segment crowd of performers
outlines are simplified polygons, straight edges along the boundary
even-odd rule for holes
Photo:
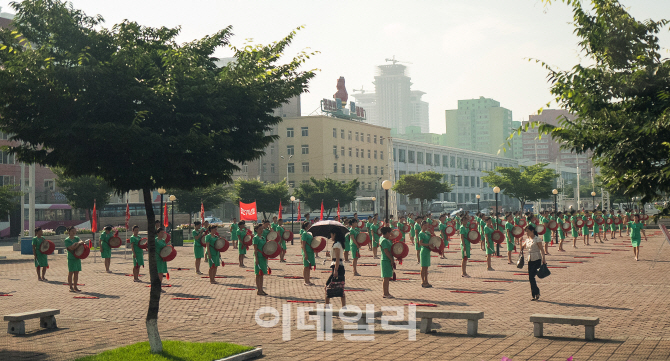
[[[383,298],[393,298],[389,291],[389,281],[395,278],[396,259],[400,263],[409,256],[409,248],[413,245],[420,270],[422,288],[430,288],[429,273],[432,254],[445,259],[445,251],[454,242],[460,242],[461,276],[468,279],[467,267],[474,245],[478,244],[486,258],[487,270],[493,271],[492,257],[496,252],[496,244],[506,251],[507,265],[513,265],[512,252],[525,246],[524,236],[537,244],[544,264],[551,243],[558,242],[557,252],[565,252],[566,238],[572,238],[572,247],[576,248],[580,237],[580,247],[626,236],[631,240],[635,260],[639,260],[641,236],[646,240],[644,225],[649,216],[629,210],[624,211],[594,211],[583,211],[526,213],[512,212],[493,217],[479,213],[472,215],[464,212],[451,217],[444,213],[435,218],[431,214],[402,216],[396,219],[391,215],[387,223],[375,215],[362,220],[355,213],[353,218],[334,219],[349,229],[345,236],[333,233],[330,238],[314,237],[309,229],[316,220],[311,220],[308,213],[300,226],[300,243],[302,258],[304,286],[314,286],[309,275],[316,267],[320,251],[326,253],[322,263],[331,262],[332,273],[326,284],[326,298],[341,297],[344,305],[344,263],[352,263],[353,276],[359,276],[358,265],[362,252],[370,250],[372,259],[378,259],[383,280]],[[264,275],[272,274],[267,260],[278,258],[279,262],[285,262],[287,242],[294,243],[293,233],[285,229],[283,220],[274,217],[271,222],[266,220],[255,224],[234,221],[230,228],[230,240],[219,235],[218,225],[196,222],[193,232],[194,242],[195,272],[200,276],[202,259],[207,263],[210,283],[216,284],[217,268],[224,265],[221,256],[231,246],[238,254],[238,266],[245,269],[248,252],[253,252],[253,264],[258,295],[267,295],[263,288]],[[89,243],[77,238],[75,227],[69,227],[64,243],[67,251],[68,283],[71,292],[81,292],[77,286],[82,269],[81,260],[89,254]],[[177,255],[164,229],[157,227],[155,258],[160,279],[169,274],[167,263]],[[45,281],[48,259],[47,255],[53,252],[53,242],[46,241],[39,226],[32,241],[38,280]],[[144,253],[149,243],[139,235],[139,226],[133,226],[129,241],[133,259],[133,281],[139,282],[139,271],[144,265]],[[112,249],[120,246],[118,236],[111,233],[112,227],[106,227],[100,237],[100,252],[106,272],[110,272]],[[332,246],[326,249],[326,242]]]

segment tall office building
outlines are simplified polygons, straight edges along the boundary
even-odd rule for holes
[[[512,129],[512,111],[501,107],[499,102],[488,98],[481,97],[478,99],[458,100],[458,109],[446,110],[446,129],[448,146],[491,154],[499,154],[507,158],[513,158],[512,152],[502,152],[502,145],[506,143]]]
[[[522,136],[518,134],[514,134],[516,135],[512,138],[511,145],[511,149],[513,157],[511,158],[518,160],[523,158],[523,145]],[[512,131],[514,131],[520,127],[521,127],[522,123],[521,121],[512,121]]]
[[[429,103],[420,99],[426,93],[422,91],[411,91],[410,99],[411,111],[411,117],[409,122],[409,126],[419,127],[422,133],[429,133]]]

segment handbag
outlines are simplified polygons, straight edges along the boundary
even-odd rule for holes
[[[519,258],[517,262],[517,267],[518,269],[522,269],[523,268],[525,263],[524,259],[523,250],[520,253]]]
[[[542,279],[550,275],[551,273],[547,266],[547,264],[542,264],[537,272],[537,274],[538,278]]]

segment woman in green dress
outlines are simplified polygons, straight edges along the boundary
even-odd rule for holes
[[[313,238],[312,234],[307,231],[311,225],[310,222],[304,221],[301,226],[300,236],[301,242],[301,251],[303,263],[303,277],[305,286],[311,286],[315,285],[312,283],[310,278],[311,274],[311,268],[316,266],[315,260],[315,256],[311,244]],[[356,222],[353,218],[350,222],[352,224]],[[356,261],[354,261],[354,270],[356,266]]]
[[[34,258],[34,263],[37,271],[38,281],[48,281],[45,277],[46,272],[48,267],[48,260],[47,255],[42,253],[40,250],[41,244],[45,241],[41,227],[35,227],[35,236],[32,240],[32,247]]]
[[[521,219],[517,217],[515,222],[514,219],[513,214],[508,214],[506,220],[504,228],[506,248],[507,252],[508,264],[513,264],[512,259],[512,253],[515,247],[515,238],[512,233],[512,228],[513,230],[515,224],[517,224]]]
[[[238,232],[237,230],[238,238],[238,260],[240,269],[245,267],[244,262],[246,255],[247,246],[244,245],[244,238],[248,232],[245,221],[240,221],[238,224]]]
[[[559,237],[558,251],[561,252],[566,252],[563,248],[563,244],[565,237],[565,233],[563,230],[562,226],[564,222],[564,216],[562,212],[558,212],[557,219],[556,218],[557,224],[557,230]]]
[[[420,254],[421,250],[421,246],[419,243],[419,239],[418,237],[422,229],[423,218],[421,216],[417,216],[415,220],[413,228],[414,232],[414,244],[416,252],[417,258],[417,264],[421,265],[421,259]]]
[[[105,268],[107,273],[111,273],[110,269],[111,259],[111,248],[109,244],[109,239],[113,238],[111,233],[112,227],[110,226],[104,227],[104,232],[100,236],[100,251],[101,257],[104,261]]]
[[[427,288],[431,288],[432,286],[428,281],[428,269],[431,264],[431,249],[432,247],[429,243],[431,236],[429,230],[431,228],[428,222],[424,221],[421,225],[421,231],[418,236],[418,240],[417,244],[421,247],[420,256],[422,287]]]
[[[167,264],[160,255],[161,250],[166,247],[166,243],[165,239],[166,235],[165,231],[162,227],[157,229],[157,238],[155,242],[155,257],[157,265],[157,270],[160,281],[162,282],[164,275],[168,273]],[[162,289],[161,292],[166,293]]]
[[[266,223],[262,223],[254,227],[255,234],[253,239],[254,255],[254,270],[256,277],[257,295],[265,296],[268,294],[263,291],[263,276],[268,273],[268,269],[267,260],[262,251],[263,247],[265,246],[266,240],[262,235],[266,227]]]
[[[379,245],[379,241],[380,237],[378,233],[377,232],[380,227],[381,227],[377,218],[375,217],[374,216],[372,226],[370,227],[371,235],[373,242],[372,251],[373,249],[373,257],[374,259],[378,259],[377,252]]]
[[[349,221],[349,237],[344,241],[349,243],[352,254],[353,263],[352,264],[353,268],[354,276],[361,276],[357,271],[357,263],[360,256],[360,245],[357,240],[357,238],[360,233],[360,229],[355,226],[356,221],[353,219]]]
[[[280,262],[286,262],[285,257],[286,252],[287,248],[286,242],[283,238],[283,234],[285,230],[283,226],[283,219],[277,219],[277,224],[274,229],[278,234],[279,236],[281,249],[280,254]]]
[[[76,235],[76,229],[73,225],[67,229],[68,237],[64,239],[64,244],[68,252],[67,260],[68,268],[68,284],[70,288],[70,292],[82,292],[77,288],[78,282],[78,277],[79,273],[82,269],[81,264],[81,259],[79,259],[74,256],[74,252],[78,246],[85,244]]]
[[[139,226],[134,225],[132,229],[133,234],[130,238],[130,242],[132,247],[133,265],[133,282],[140,282],[139,277],[140,266],[144,268],[143,254],[143,250],[139,246],[139,242],[141,241],[141,237],[139,235]]]
[[[415,222],[413,214],[410,213],[407,218],[407,222],[410,227],[409,234],[410,242],[411,240],[412,244],[415,244],[415,227],[414,229]]]
[[[220,253],[215,247],[215,243],[219,238],[216,225],[211,225],[208,230],[208,234],[205,239],[207,250],[209,269],[208,275],[209,275],[211,285],[219,283],[215,280],[218,266],[220,266],[221,262]]]
[[[201,222],[195,220],[194,225],[194,229],[192,232],[194,239],[194,243],[193,247],[195,260],[195,266],[196,274],[200,275],[204,274],[200,270],[201,259],[204,258],[204,248],[201,242],[206,235],[206,229],[201,227]]]
[[[577,215],[575,210],[572,210],[570,219],[571,223],[571,234],[573,238],[573,248],[577,249],[576,244],[577,239],[579,235],[579,229],[576,222],[577,222],[579,215]]]
[[[630,221],[626,216],[624,220],[627,222],[630,233],[631,243],[633,248],[635,260],[638,261],[639,259],[639,249],[641,241],[641,234],[644,235],[645,241],[647,241],[646,234],[644,230],[644,224],[640,222],[640,215],[636,213],[633,217],[633,221]]]
[[[381,267],[381,276],[383,280],[383,298],[387,298],[391,299],[394,298],[390,293],[389,289],[389,285],[390,281],[393,276],[393,266],[394,260],[392,252],[392,243],[389,239],[392,228],[388,227],[381,227],[382,236],[380,240],[381,254],[380,269]]]
[[[470,221],[467,215],[464,215],[461,220],[461,226],[459,231],[461,239],[461,248],[462,262],[461,266],[462,272],[462,277],[467,278],[471,278],[467,273],[467,262],[470,257],[471,248],[471,244],[467,238],[470,229],[469,228]]]

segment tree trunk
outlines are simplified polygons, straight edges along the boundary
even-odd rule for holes
[[[522,200],[520,200],[521,208],[521,212],[524,213],[525,213],[525,204],[526,202]]]
[[[423,201],[424,200],[420,199],[420,215],[424,216],[422,215],[424,215],[423,208]]]
[[[263,217],[262,221],[267,220],[266,212],[264,210],[263,213],[262,211]]]
[[[161,291],[161,282],[158,275],[156,258],[155,225],[155,216],[152,202],[150,189],[143,189],[143,193],[147,219],[148,252],[149,270],[151,284],[149,306],[146,319],[147,332],[150,345],[151,353],[161,353],[163,349],[157,325],[157,319],[158,315]]]
[[[190,239],[191,235],[192,234],[190,230],[190,226],[192,221],[192,214],[193,213],[189,212],[189,228],[187,230],[188,234],[187,239],[191,240]]]

